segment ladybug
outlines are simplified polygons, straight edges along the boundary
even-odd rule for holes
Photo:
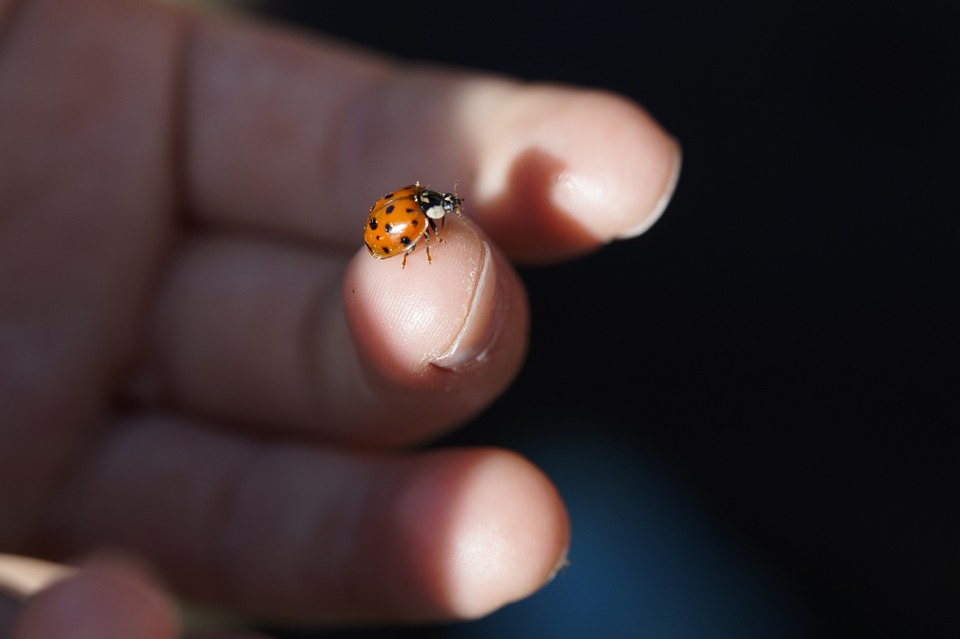
[[[403,254],[402,268],[404,268],[408,254],[415,249],[420,239],[424,240],[428,263],[432,261],[429,250],[430,231],[441,243],[437,220],[443,221],[447,213],[454,212],[460,217],[462,200],[455,193],[442,193],[425,188],[417,182],[383,195],[371,208],[364,229],[364,241],[370,254],[376,259],[385,259]]]

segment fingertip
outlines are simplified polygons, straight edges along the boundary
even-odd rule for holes
[[[531,595],[550,581],[566,554],[569,543],[569,523],[564,505],[552,484],[541,471],[524,458],[506,451],[498,451],[477,468],[474,487],[463,499],[456,530],[459,535],[450,567],[450,607],[460,617],[473,618],[485,615],[503,606]]]
[[[437,585],[433,616],[440,618],[476,618],[490,613],[507,604],[529,596],[551,580],[569,545],[569,523],[565,508],[555,488],[540,470],[523,457],[505,450],[473,450],[441,453],[442,462],[426,468],[406,489],[397,506],[401,528],[414,551],[436,563]]]
[[[666,208],[679,174],[679,144],[647,112],[629,100],[611,93],[550,86],[531,86],[505,90],[501,84],[492,82],[490,88],[479,88],[465,94],[464,101],[485,101],[484,91],[499,96],[481,115],[477,109],[463,108],[463,128],[474,133],[478,157],[474,194],[482,224],[513,258],[527,262],[548,262],[587,252],[613,240],[632,237],[648,229]]]
[[[545,138],[554,140],[554,151],[569,162],[552,187],[552,200],[562,213],[585,224],[590,234],[603,243],[631,233],[637,227],[648,228],[665,207],[679,174],[679,144],[644,109],[623,97],[608,93],[589,91],[567,98],[569,105],[543,133]]]
[[[409,254],[404,268],[401,258],[379,260],[371,258],[364,249],[359,251],[346,270],[343,287],[344,307],[351,333],[368,379],[387,397],[407,397],[415,407],[428,400],[432,409],[418,421],[423,429],[432,432],[435,427],[462,420],[492,400],[518,372],[526,352],[528,312],[524,288],[510,266],[481,231],[465,219],[452,218],[445,223],[442,243],[431,242],[431,264],[421,246]],[[435,398],[428,395],[443,390]]]
[[[423,372],[428,363],[442,357],[453,347],[465,324],[478,292],[483,293],[491,270],[488,244],[476,231],[459,220],[450,220],[443,231],[444,242],[420,240],[413,251],[406,253],[406,263],[402,254],[390,259],[373,259],[365,249],[359,251],[348,267],[344,282],[345,307],[358,345],[383,374],[394,379],[407,379]],[[429,247],[432,261],[428,262],[425,250]]]
[[[678,184],[683,164],[683,150],[678,140],[673,139],[675,150],[671,159],[659,197],[645,216],[640,216],[632,226],[627,226],[612,238],[614,239],[631,239],[643,234],[653,226],[665,212],[672,198]]]

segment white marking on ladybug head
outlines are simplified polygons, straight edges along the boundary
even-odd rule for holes
[[[426,209],[425,214],[430,218],[436,220],[440,219],[444,217],[446,213],[442,205],[436,205]]]

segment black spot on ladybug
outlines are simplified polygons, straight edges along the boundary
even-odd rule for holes
[[[410,238],[406,236],[402,236],[400,239],[400,243],[405,246],[409,246],[411,242]]]
[[[376,220],[372,218],[369,222],[369,226],[371,230],[375,230],[378,228],[378,224]]]
[[[392,230],[392,225],[388,223],[388,224],[385,225],[384,229],[386,233],[390,233]]]
[[[414,219],[410,221],[410,225],[415,227],[418,226],[418,222],[419,223],[417,219]]]
[[[414,209],[412,208],[407,208],[405,209],[406,213],[413,213],[414,211]]]
[[[393,212],[395,208],[395,206],[391,204],[391,205],[388,206],[385,211],[386,214],[389,214]]]
[[[384,245],[380,248],[382,248],[382,250],[385,254],[389,254],[390,253],[390,249],[388,246]]]

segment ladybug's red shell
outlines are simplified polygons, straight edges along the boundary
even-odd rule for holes
[[[402,265],[405,266],[406,254],[414,250],[421,239],[426,243],[428,263],[431,261],[429,249],[430,232],[441,242],[436,220],[442,220],[447,212],[454,211],[460,216],[460,205],[462,200],[453,194],[431,191],[416,183],[383,195],[371,208],[364,229],[364,241],[370,254],[377,259],[385,259],[403,254],[404,258]]]

